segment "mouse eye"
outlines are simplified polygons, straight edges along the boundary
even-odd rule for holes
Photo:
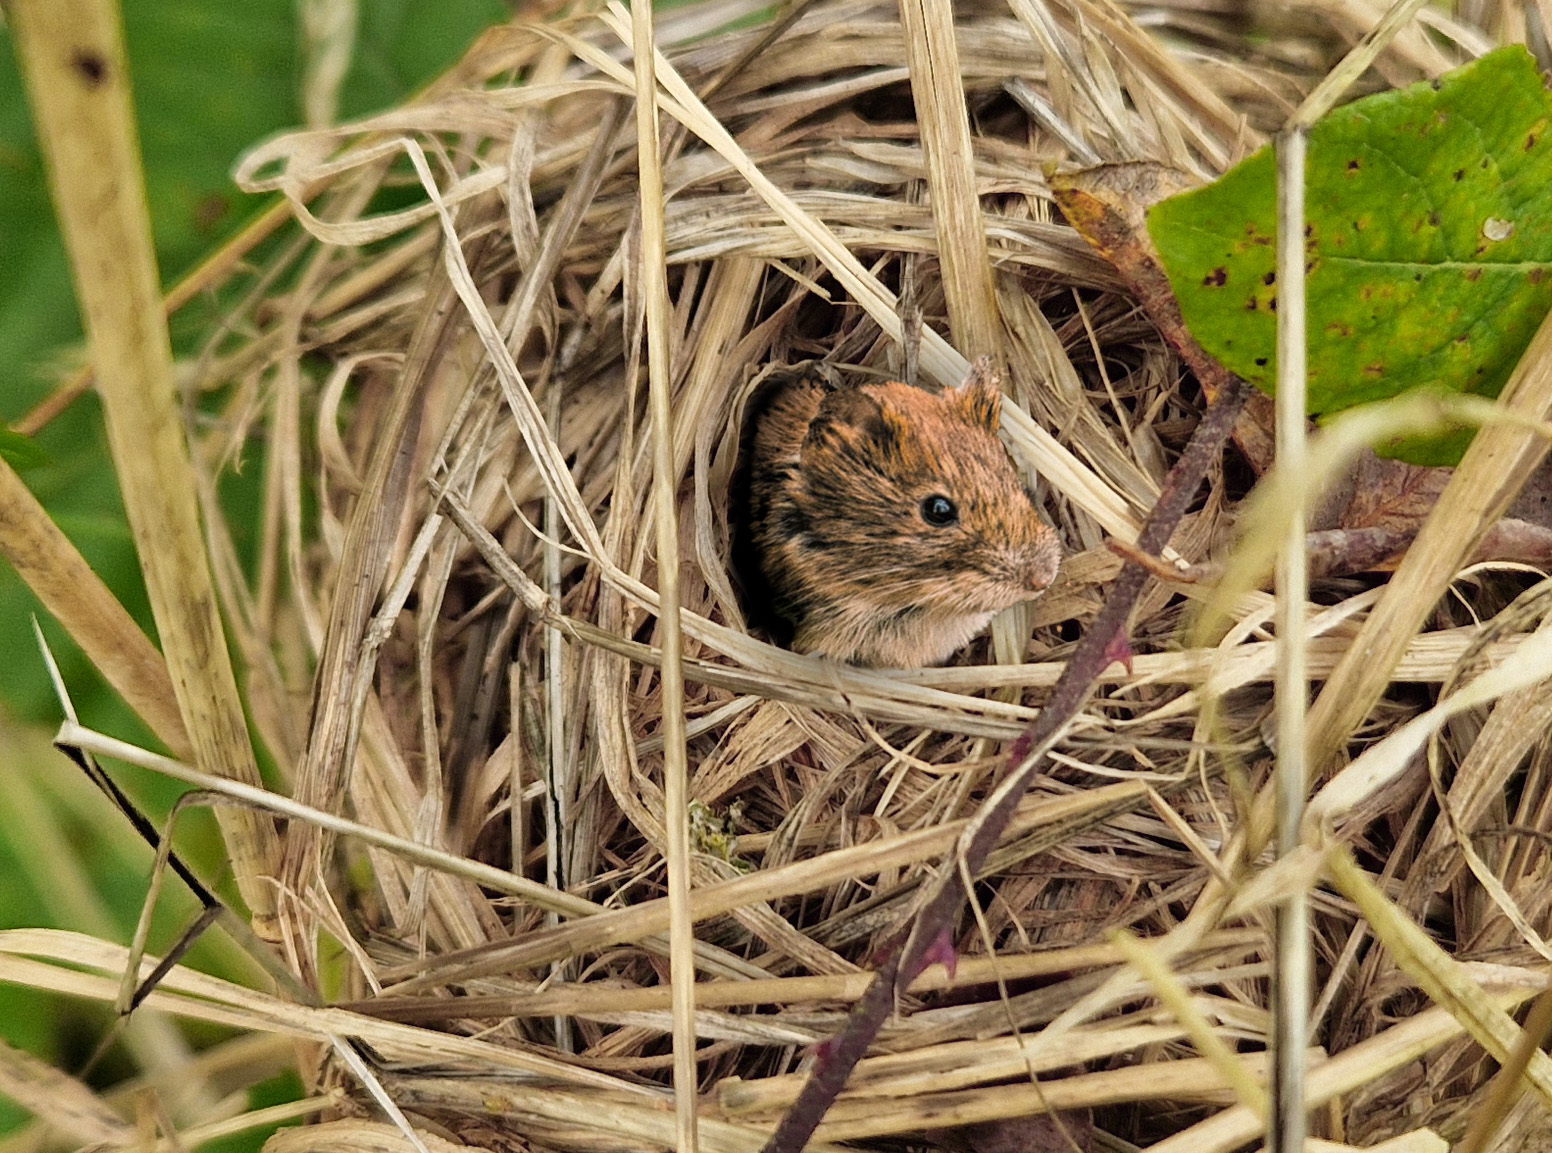
[[[934,494],[924,499],[921,506],[921,514],[928,524],[937,527],[945,527],[956,522],[959,515],[957,507],[952,500],[941,494]]]

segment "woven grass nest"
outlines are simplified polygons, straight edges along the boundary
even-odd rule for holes
[[[951,30],[877,0],[816,0],[775,12],[745,0],[716,0],[658,14],[672,439],[670,474],[655,469],[645,330],[654,290],[645,266],[629,14],[614,8],[493,28],[445,78],[409,104],[359,124],[267,142],[245,159],[240,180],[282,192],[302,224],[255,269],[251,289],[197,367],[226,407],[198,430],[204,461],[259,460],[269,479],[259,573],[223,581],[255,723],[300,801],[447,854],[465,865],[288,822],[279,931],[289,963],[348,1013],[200,988],[254,1026],[354,1038],[382,1099],[336,1045],[303,1050],[326,1116],[271,1138],[272,1150],[409,1148],[382,1109],[392,1101],[432,1148],[626,1150],[674,1144],[657,560],[651,509],[666,481],[677,509],[685,664],[702,1146],[759,1149],[919,897],[997,781],[1005,744],[1032,720],[1122,564],[1105,540],[1134,534],[1205,407],[1200,386],[1102,260],[1053,208],[1047,167],[1148,160],[1206,180],[1256,148],[1380,10],[1358,2],[1302,7],[1266,35],[1226,7],[1086,1],[956,4]],[[1181,631],[1199,592],[1156,579],[1131,617],[1131,667],[1118,663],[1049,758],[952,935],[957,971],[931,967],[896,1012],[817,1134],[818,1147],[1227,1150],[1255,1143],[1261,1126],[1223,1064],[1264,1075],[1273,910],[1283,886],[1310,883],[1319,869],[1224,873],[1221,857],[1269,776],[1272,656],[1268,594],[1249,594],[1215,647],[1189,648]],[[749,632],[727,560],[743,402],[769,366],[818,359],[843,377],[951,383],[988,340],[1006,364],[1005,436],[1069,551],[1056,586],[941,669],[875,672],[792,655]],[[1324,883],[1315,887],[1314,1131],[1339,1144],[1443,1149],[1480,1109],[1494,1067],[1476,1037],[1545,984],[1546,858],[1538,842],[1486,830],[1543,823],[1552,797],[1543,702],[1524,694],[1451,720],[1431,749],[1342,825],[1395,924]],[[1435,610],[1361,737],[1389,734],[1537,619],[1517,598],[1532,578],[1486,569]],[[906,35],[956,47],[984,229],[973,235],[931,205],[932,167],[956,163]],[[1171,542],[1185,563],[1221,555],[1255,471],[1231,449]],[[1375,84],[1430,77],[1490,42],[1488,33],[1434,13],[1380,55]],[[1317,580],[1311,674],[1328,676],[1387,581],[1375,575]],[[1450,968],[1477,993],[1457,1004],[1398,960],[1399,925],[1425,919]],[[1496,1148],[1534,1148],[1547,1113],[1535,1093],[1516,1106]],[[972,316],[944,268],[989,261],[993,295]],[[1172,944],[1147,979],[1125,965],[1116,929]],[[1470,859],[1437,819],[1428,768],[1462,828],[1479,832]],[[1186,1010],[1225,1049],[1205,1052]]]

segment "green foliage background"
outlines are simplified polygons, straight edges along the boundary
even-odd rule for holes
[[[227,174],[246,145],[301,122],[301,40],[295,0],[124,0],[124,16],[157,250],[164,284],[170,284],[263,208],[265,202],[236,191]],[[57,725],[60,716],[31,632],[30,617],[38,613],[86,725],[149,744],[150,737],[41,608],[7,564],[0,563],[0,818],[0,927],[41,926],[87,929],[66,892],[89,887],[106,907],[117,941],[129,941],[150,864],[150,852],[128,836],[120,817],[70,779],[75,770],[37,737]],[[15,421],[51,390],[64,372],[82,361],[81,326],[9,32],[0,26],[0,409],[0,424]],[[88,395],[50,425],[37,440],[48,461],[25,470],[24,477],[66,533],[150,633],[154,628],[109,460],[98,404]],[[457,59],[479,30],[509,15],[500,0],[360,0],[354,59],[342,91],[340,117],[351,118],[397,102]],[[73,1073],[81,1068],[109,1024],[106,1010],[0,985],[0,1035]],[[193,820],[179,842],[212,875],[218,874],[221,855],[212,820]],[[257,477],[243,474],[226,491],[233,525],[253,524]],[[126,776],[125,784],[159,816],[179,790],[170,782]],[[208,306],[174,320],[175,350],[190,350],[213,313]],[[195,964],[229,975],[238,963],[229,949],[214,941],[196,953]],[[165,917],[152,946],[165,947],[191,906],[185,901]],[[95,1084],[132,1072],[126,1056],[116,1052],[92,1076]],[[256,1106],[296,1093],[298,1087],[283,1080],[256,1094]],[[0,1132],[21,1124],[28,1116],[0,1097]],[[218,1144],[230,1150],[257,1148],[265,1133]],[[219,1035],[203,1029],[195,1040],[206,1043]]]

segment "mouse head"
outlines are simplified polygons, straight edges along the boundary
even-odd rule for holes
[[[962,385],[935,394],[897,382],[834,390],[825,396],[802,444],[799,473],[814,563],[830,579],[885,611],[915,608],[939,613],[989,613],[1034,597],[1053,581],[1061,553],[1055,533],[1041,518],[997,433],[1002,398],[997,379],[983,358]]]

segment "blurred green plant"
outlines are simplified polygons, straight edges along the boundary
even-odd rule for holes
[[[50,462],[48,454],[30,437],[12,431],[8,429],[0,428],[0,458],[18,472],[22,472],[44,466]]]
[[[124,0],[124,15],[152,220],[163,283],[170,284],[260,211],[265,204],[234,189],[227,174],[246,145],[302,121],[299,5],[293,0]],[[0,565],[0,676],[0,744],[9,766],[0,796],[1,926],[53,926],[104,932],[127,942],[139,910],[151,858],[108,805],[60,778],[75,771],[18,725],[54,726],[61,717],[29,624],[42,610],[8,565]],[[18,420],[85,359],[69,273],[8,32],[0,25],[0,268],[0,427]],[[0,449],[143,628],[154,630],[94,398],[87,394],[31,438],[0,434]],[[482,29],[509,15],[501,0],[360,0],[354,50],[338,96],[343,119],[396,103],[452,63]],[[74,1072],[100,1039],[108,1017],[101,1009],[0,984],[0,1035]],[[84,723],[154,747],[154,741],[57,626],[43,623]],[[222,856],[212,819],[201,815],[183,823],[179,846],[210,875],[218,875]],[[225,479],[222,492],[234,527],[256,523],[257,479],[251,472]],[[165,812],[182,787],[147,775],[125,773],[125,783],[155,816]],[[202,302],[172,324],[176,352],[194,349],[215,312]],[[195,953],[197,964],[240,979],[244,971],[234,952],[217,941]],[[175,897],[153,945],[163,948],[190,902]],[[0,1097],[0,1133],[21,1124],[27,1116]],[[103,1083],[133,1067],[121,1053],[98,1068]],[[266,1133],[221,1142],[222,1150],[256,1149]],[[254,545],[237,533],[240,550]],[[112,924],[87,924],[97,914]]]

